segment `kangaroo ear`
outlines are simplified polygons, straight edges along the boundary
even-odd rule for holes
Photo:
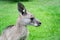
[[[23,15],[25,15],[26,14],[26,10],[23,4],[22,3],[18,3],[18,11]]]

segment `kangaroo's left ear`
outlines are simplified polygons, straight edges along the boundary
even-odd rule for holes
[[[23,15],[27,14],[26,11],[25,7],[22,3],[18,3],[18,11]]]

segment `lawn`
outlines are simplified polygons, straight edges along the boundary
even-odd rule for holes
[[[30,32],[30,33],[28,38],[26,39],[31,40],[60,40],[60,0],[49,0],[51,1],[45,0],[32,0],[28,2],[22,2],[25,6],[27,10],[31,12],[34,16],[42,22],[41,26],[36,28],[37,27],[31,26],[28,25],[27,29],[28,28]],[[2,32],[8,25],[15,24],[18,17],[17,3],[17,2],[1,1],[0,2],[0,35]]]

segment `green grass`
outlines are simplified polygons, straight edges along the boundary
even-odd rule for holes
[[[45,0],[32,0],[34,1],[26,2],[22,2],[25,6],[27,10],[28,10],[38,19],[42,22],[42,25],[41,26],[36,28],[37,27],[29,26],[28,27],[28,28],[30,32],[28,39],[29,40],[60,40],[60,0],[55,1],[57,0],[49,0],[51,1]],[[3,30],[3,29],[7,27],[8,25],[15,24],[18,17],[17,3],[15,2],[14,2],[0,1],[0,34]]]

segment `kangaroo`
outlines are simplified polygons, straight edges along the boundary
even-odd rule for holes
[[[0,37],[0,40],[26,40],[28,32],[27,27],[27,25],[32,25],[37,27],[41,25],[41,21],[40,23],[31,13],[27,11],[25,7],[22,3],[18,3],[18,6],[19,16],[17,20],[16,25],[12,25],[8,26],[8,28],[4,30],[4,31]]]

